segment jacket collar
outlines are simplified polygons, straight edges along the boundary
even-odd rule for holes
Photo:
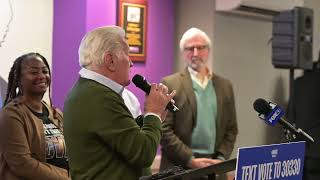
[[[48,118],[52,121],[55,119],[57,119],[56,115],[54,115],[55,111],[56,110],[53,110],[51,106],[49,106],[46,102],[42,100],[43,101],[41,101],[44,106],[48,109],[49,114]],[[26,103],[21,96],[20,96],[16,97],[16,98],[12,100],[13,105],[16,106],[22,105],[26,107],[27,108],[28,108]],[[56,126],[57,124],[58,126],[57,122],[54,122]]]
[[[181,80],[183,88],[184,92],[185,91],[188,103],[192,110],[193,117],[192,119],[196,120],[197,114],[197,106],[195,94],[194,94],[192,82],[190,73],[189,72],[187,66],[184,71],[181,72]],[[193,122],[193,127],[196,123],[197,122]]]

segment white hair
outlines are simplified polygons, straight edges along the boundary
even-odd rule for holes
[[[184,49],[184,48],[186,41],[187,41],[195,37],[199,36],[203,38],[206,42],[209,48],[211,47],[211,41],[207,34],[203,31],[197,28],[193,27],[189,29],[183,34],[183,35],[180,41],[180,50],[183,51]]]
[[[91,65],[92,64],[100,65],[103,63],[104,57],[106,52],[117,55],[117,57],[120,53],[123,47],[123,40],[125,37],[125,32],[122,27],[114,26],[103,26],[105,27],[100,27],[93,30],[87,33],[86,34],[81,41],[78,52],[79,54],[79,63],[81,67],[86,67]]]

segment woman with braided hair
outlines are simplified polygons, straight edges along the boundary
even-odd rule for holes
[[[50,97],[50,87],[51,77],[49,66],[47,60],[41,55],[37,53],[29,53],[16,58],[9,74],[7,92],[4,103],[4,107],[0,113],[0,180],[30,179],[45,180],[60,180],[69,179],[67,170],[68,166],[64,137],[62,133],[62,116],[61,112],[52,106],[50,98],[50,105],[46,104],[42,99],[48,88]]]

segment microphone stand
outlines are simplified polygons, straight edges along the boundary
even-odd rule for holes
[[[286,144],[287,143],[294,142],[296,138],[297,138],[295,134],[291,133],[292,132],[288,129],[283,127],[283,131],[285,139]]]
[[[283,128],[286,141],[287,142],[293,142],[299,140],[303,140],[310,143],[315,143],[314,139],[308,134],[302,130],[303,129],[298,128],[294,131],[284,127]]]
[[[293,96],[294,86],[294,68],[290,67],[289,72],[289,97],[290,101],[289,106],[288,121],[294,124],[294,113],[293,108],[294,100]],[[285,128],[284,127],[284,131],[287,142],[292,142],[297,138],[295,134],[290,131],[289,129]]]

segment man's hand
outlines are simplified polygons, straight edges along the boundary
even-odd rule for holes
[[[168,90],[167,86],[164,85],[160,83],[161,84],[157,84],[153,83],[152,82],[150,92],[148,96],[146,96],[145,107],[145,113],[154,113],[160,116],[162,121],[163,121],[167,111],[166,112],[166,107],[167,105],[172,99],[175,96],[176,92],[175,90],[168,94]]]
[[[199,168],[208,167],[206,166],[217,164],[222,162],[222,160],[218,159],[201,158],[200,158],[195,158],[191,159],[187,166],[191,168]]]

